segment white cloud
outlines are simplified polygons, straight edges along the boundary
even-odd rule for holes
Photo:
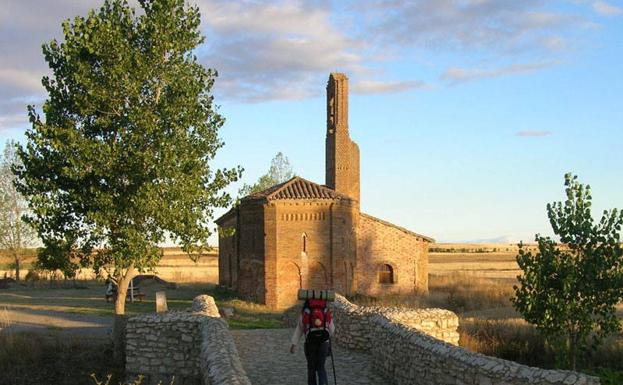
[[[360,80],[352,85],[351,89],[354,93],[365,94],[388,93],[402,92],[427,87],[424,82],[412,80],[404,81],[388,81],[366,80]]]
[[[515,53],[538,49],[546,50],[550,47],[542,44],[553,36],[558,36],[561,30],[574,27],[582,23],[579,18],[570,14],[545,10],[546,0],[480,0],[476,1],[454,0],[376,0],[360,6],[376,37],[385,43],[434,48],[482,50],[503,53]],[[363,33],[370,34],[367,29]]]
[[[320,93],[322,89],[317,86],[332,71],[343,71],[352,74],[365,72],[360,43],[348,37],[330,21],[331,13],[324,8],[315,7],[303,1],[292,0],[269,4],[248,1],[232,2],[221,0],[199,2],[207,37],[207,45],[203,59],[204,63],[219,70],[222,78],[216,83],[217,90],[229,97],[250,101],[260,101],[274,99],[297,99]]]
[[[11,68],[0,68],[0,84],[6,87],[13,87],[28,92],[42,92],[44,89],[41,83],[42,76],[43,76],[42,72],[27,70],[23,70]]]
[[[455,85],[466,82],[484,78],[489,78],[531,72],[554,65],[557,62],[540,62],[536,63],[518,64],[509,65],[504,67],[491,69],[483,68],[463,68],[453,67],[448,69],[441,75],[441,79],[447,82],[451,85]]]
[[[601,15],[608,16],[615,16],[623,14],[623,9],[605,2],[606,1],[595,1],[592,3],[592,7],[595,12]]]
[[[4,131],[17,128],[21,128],[25,126],[29,123],[28,118],[25,112],[22,114],[16,114],[10,115],[0,116],[0,131]]]
[[[267,1],[189,0],[200,7],[206,44],[197,50],[202,63],[219,70],[220,77],[214,88],[218,96],[248,102],[282,99],[298,99],[320,94],[328,73],[334,71],[347,72],[352,81],[353,90],[362,93],[395,92],[422,87],[418,82],[401,79],[389,83],[369,79],[396,78],[387,68],[394,63],[406,62],[413,52],[488,55],[493,62],[503,56],[506,62],[535,60],[533,53],[539,51],[540,60],[552,60],[575,41],[564,33],[581,25],[581,20],[563,11],[553,11],[546,0],[374,0],[351,2],[332,0],[281,0]],[[51,2],[36,0],[9,0],[0,10],[0,97],[6,100],[31,94],[41,89],[40,76],[47,70],[41,51],[41,44],[61,35],[61,22],[76,15],[85,15],[89,8],[101,6],[101,0],[58,0]],[[491,70],[467,70],[451,68],[446,75],[446,80],[457,82],[502,74]],[[618,8],[601,1],[595,1],[594,6],[604,12],[616,13]],[[0,115],[13,114],[0,105]],[[517,65],[516,72],[526,72]],[[519,60],[515,55],[527,53]]]
[[[523,137],[543,137],[552,135],[552,132],[550,131],[529,130],[528,130],[524,130],[526,131],[520,131],[516,133],[516,136]]]

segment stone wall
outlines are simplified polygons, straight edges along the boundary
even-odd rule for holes
[[[220,318],[218,310],[212,297],[204,295],[196,297],[190,310],[137,316],[128,319],[126,334],[126,374],[132,379],[139,375],[145,375],[144,385],[156,384],[160,382],[167,384],[175,377],[175,385],[251,385],[242,367],[232,338],[228,330],[226,322]]]
[[[412,310],[395,308],[373,307],[363,307],[351,303],[338,294],[333,306],[333,315],[336,327],[336,340],[342,345],[351,349],[368,351],[378,343],[375,334],[375,324],[370,320],[381,313],[390,322],[400,323],[454,345],[458,345],[459,336],[457,329],[459,324],[458,317],[451,311],[439,309],[422,309]]]
[[[458,318],[452,312],[436,309],[428,309],[416,311],[382,308],[365,308],[352,304],[339,295],[332,309],[336,322],[336,341],[349,348],[368,351],[377,370],[396,385],[416,384],[429,385],[529,385],[596,385],[600,383],[598,378],[570,371],[540,369],[467,351],[457,346],[458,338]]]

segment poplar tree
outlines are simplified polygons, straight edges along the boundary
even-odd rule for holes
[[[187,252],[199,252],[208,246],[214,208],[229,206],[231,199],[222,189],[239,178],[240,168],[215,169],[209,164],[223,143],[217,134],[225,119],[217,112],[210,92],[218,73],[202,66],[194,54],[202,39],[198,6],[187,6],[183,0],[139,0],[141,11],[137,11],[124,0],[106,0],[101,8],[62,23],[64,41],[53,40],[43,46],[43,53],[52,75],[41,80],[48,94],[40,116],[34,106],[27,107],[31,125],[26,134],[27,144],[17,149],[24,166],[16,169],[19,190],[28,197],[31,213],[27,219],[36,229],[48,253],[80,265],[93,267],[97,273],[106,268],[118,286],[113,332],[116,358],[122,360],[125,323],[125,301],[129,282],[139,272],[154,268],[162,255],[158,244],[168,239],[175,241]]]
[[[17,190],[15,184],[15,176],[12,172],[12,168],[19,167],[21,162],[15,151],[16,147],[16,143],[12,141],[8,141],[0,158],[0,247],[13,258],[15,267],[15,278],[18,283],[20,282],[21,261],[27,248],[35,246],[37,241],[36,234],[33,228],[23,221],[23,216],[27,210],[27,201]]]
[[[251,185],[245,183],[239,190],[239,198],[242,198],[248,195],[265,190],[273,186],[287,181],[295,176],[291,165],[287,156],[283,155],[283,152],[278,152],[272,160],[268,172],[260,177],[255,184]]]
[[[592,198],[590,186],[581,184],[575,175],[565,174],[566,202],[555,202],[547,205],[547,212],[554,234],[560,238],[560,244],[550,238],[537,235],[538,251],[533,254],[520,245],[517,261],[524,275],[518,276],[519,286],[515,286],[515,295],[512,301],[515,308],[545,336],[558,355],[559,362],[575,370],[580,356],[598,346],[606,336],[621,330],[621,324],[616,313],[616,306],[623,298],[623,250],[620,237],[623,220],[623,212],[616,209],[604,211],[600,220],[596,224],[591,214]]]

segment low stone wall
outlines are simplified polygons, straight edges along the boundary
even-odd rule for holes
[[[598,378],[570,371],[548,370],[521,365],[513,362],[466,351],[456,345],[458,341],[458,317],[451,312],[437,309],[428,309],[416,311],[384,308],[368,308],[356,306],[339,295],[332,310],[336,321],[336,341],[352,349],[367,350],[372,355],[375,368],[395,385],[417,384],[428,385],[570,385],[596,385],[600,383]]]
[[[337,295],[333,315],[335,319],[336,331],[336,340],[342,345],[351,349],[368,351],[372,347],[377,345],[378,341],[374,335],[374,324],[370,319],[376,315],[381,314],[388,320],[405,325],[441,340],[451,344],[458,345],[459,335],[457,331],[459,323],[457,315],[450,311],[441,309],[419,309],[413,310],[396,308],[376,307],[363,307],[351,303],[341,296]]]
[[[161,314],[150,314],[133,317],[128,320],[126,332],[126,372],[131,379],[139,375],[145,375],[144,384],[169,384],[174,377],[174,385],[251,385],[242,367],[236,348],[225,321],[221,319],[216,305],[212,297],[205,295],[195,297],[190,311],[174,311]]]

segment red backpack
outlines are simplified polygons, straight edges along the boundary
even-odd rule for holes
[[[325,300],[317,299],[310,299],[305,302],[302,313],[303,330],[306,336],[306,342],[312,344],[319,344],[323,343],[329,339],[329,333],[327,329],[328,324],[331,322],[331,314],[327,306],[327,302]]]

